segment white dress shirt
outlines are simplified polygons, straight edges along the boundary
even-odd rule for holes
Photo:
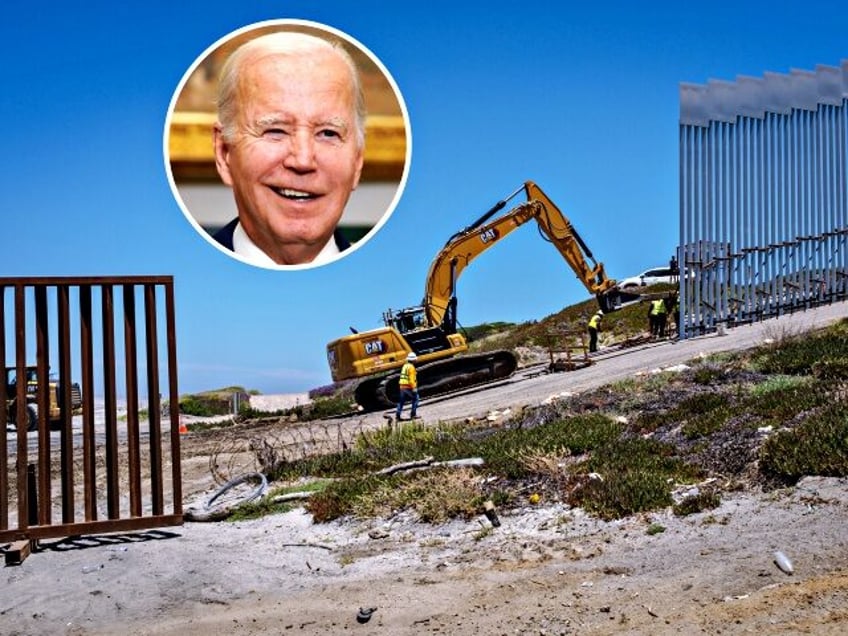
[[[252,241],[245,231],[240,223],[238,223],[233,234],[233,251],[254,265],[266,267],[278,267],[280,266]],[[311,264],[318,264],[330,261],[341,253],[336,244],[334,237],[331,236],[329,240],[318,255],[311,262]]]

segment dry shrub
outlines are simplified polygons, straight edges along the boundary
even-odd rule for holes
[[[575,458],[567,447],[552,452],[533,449],[529,449],[522,452],[518,455],[517,462],[528,476],[539,478],[544,485],[549,485],[558,490],[562,488],[568,479],[568,469],[581,459]]]
[[[544,477],[556,477],[563,472],[565,467],[563,459],[570,456],[572,452],[567,448],[563,448],[557,451],[551,452],[540,451],[535,449],[528,449],[519,453],[517,460],[526,471],[527,473]]]
[[[713,489],[703,489],[679,502],[674,504],[672,509],[674,514],[681,517],[716,508],[721,504],[721,498],[719,493]]]
[[[400,510],[406,509],[415,511],[422,521],[428,523],[441,523],[455,517],[470,518],[479,513],[484,499],[480,486],[479,475],[472,469],[465,468],[457,469],[445,468],[414,472],[385,481],[379,488],[359,496],[354,507],[356,515],[365,516],[388,516]]]

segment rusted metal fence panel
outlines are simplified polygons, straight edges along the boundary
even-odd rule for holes
[[[766,73],[763,78],[739,77],[736,82],[709,81],[706,85],[680,85],[680,244],[677,257],[685,272],[680,278],[681,337],[690,337],[724,325],[732,326],[848,298],[848,160],[848,60],[839,67],[820,66],[814,71],[793,71],[787,75]]]
[[[106,532],[128,532],[183,523],[173,278],[169,277],[0,278],[0,356],[5,362],[0,390],[0,500],[0,541],[30,540]]]

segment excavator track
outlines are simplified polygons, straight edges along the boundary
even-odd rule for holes
[[[510,377],[517,369],[517,359],[511,351],[499,350],[490,352],[462,356],[429,363],[417,367],[418,391],[421,398],[450,393],[474,386],[490,383]],[[393,407],[399,399],[399,371],[363,381],[357,387],[355,393],[356,401],[367,411]]]

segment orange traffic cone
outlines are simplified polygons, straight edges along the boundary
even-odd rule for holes
[[[180,434],[186,434],[188,433],[188,429],[184,422],[183,423],[182,418],[180,418],[179,423],[179,429],[178,429]]]

